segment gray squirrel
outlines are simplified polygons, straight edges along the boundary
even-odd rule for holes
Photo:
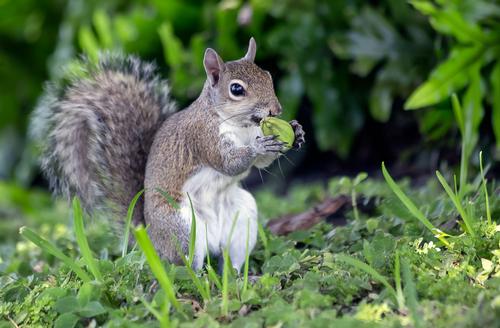
[[[239,182],[246,177],[253,166],[260,168],[268,167],[279,155],[284,145],[274,136],[264,136],[258,124],[265,117],[281,115],[282,108],[275,94],[271,75],[254,64],[256,43],[251,37],[246,55],[239,60],[224,62],[214,50],[209,48],[205,51],[203,62],[207,78],[200,96],[186,109],[176,112],[166,81],[159,78],[154,64],[142,62],[137,57],[114,54],[102,55],[97,64],[84,59],[80,63],[83,69],[61,85],[48,85],[45,94],[33,114],[30,127],[32,136],[40,145],[42,169],[53,190],[69,199],[75,195],[79,197],[85,210],[90,213],[102,210],[123,220],[130,202],[138,191],[145,189],[144,200],[137,203],[133,219],[134,224],[145,223],[153,243],[160,256],[178,264],[188,249],[192,216],[190,199],[196,216],[196,235],[193,268],[200,269],[208,252],[218,257],[226,246],[233,266],[238,271],[245,260],[248,233],[248,252],[252,250],[256,242],[257,222],[257,206],[251,194],[240,187]],[[304,133],[300,123],[291,121],[296,137],[294,147],[299,149],[304,142]],[[178,208],[168,201],[161,192],[167,193],[179,204]]]

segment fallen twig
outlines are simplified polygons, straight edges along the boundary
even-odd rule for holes
[[[350,198],[344,195],[333,198],[327,198],[323,201],[310,209],[304,212],[296,214],[289,214],[269,221],[267,225],[268,229],[274,234],[279,235],[285,235],[294,231],[308,229],[321,221],[325,218],[337,212],[346,205],[350,205]]]

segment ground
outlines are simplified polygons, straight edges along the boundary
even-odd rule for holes
[[[256,192],[262,226],[256,248],[249,258],[248,278],[226,270],[223,276],[204,270],[194,275],[184,266],[163,265],[172,283],[178,308],[165,295],[165,285],[157,283],[148,261],[139,246],[129,250],[122,257],[120,239],[101,223],[85,220],[86,233],[100,277],[95,275],[86,258],[81,256],[71,221],[70,207],[62,201],[53,201],[46,192],[23,189],[14,185],[0,184],[0,314],[0,327],[46,327],[54,324],[59,327],[154,327],[158,326],[203,327],[231,326],[238,327],[360,327],[364,326],[445,327],[500,326],[500,231],[495,222],[500,214],[500,202],[493,182],[488,187],[489,196],[487,205],[480,175],[471,183],[461,199],[470,227],[466,226],[460,213],[437,179],[432,177],[420,187],[411,186],[408,180],[397,182],[418,211],[443,233],[429,230],[385,180],[359,179],[336,178],[324,183],[293,185],[283,197],[265,189]],[[307,231],[297,231],[285,236],[274,236],[264,228],[268,220],[284,214],[301,212],[328,197],[344,194],[359,200],[355,210],[348,205],[340,215],[345,221],[345,225],[338,225],[338,217],[331,217]],[[26,226],[52,243],[78,265],[90,279],[85,281],[60,260],[18,234],[20,226]]]

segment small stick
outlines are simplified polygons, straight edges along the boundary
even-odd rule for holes
[[[285,235],[294,231],[308,229],[321,221],[328,216],[337,212],[345,205],[350,205],[350,198],[344,195],[339,196],[334,198],[330,197],[306,211],[298,214],[289,214],[269,221],[267,225],[268,229],[275,235]]]

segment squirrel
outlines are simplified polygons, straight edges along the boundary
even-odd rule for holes
[[[31,135],[40,145],[41,168],[53,191],[70,199],[75,196],[79,197],[86,212],[91,213],[102,210],[118,217],[125,217],[129,204],[138,191],[144,189],[144,199],[137,202],[132,223],[149,225],[148,234],[161,257],[179,265],[188,250],[192,220],[192,208],[195,214],[196,235],[192,267],[197,270],[201,268],[208,253],[221,257],[222,251],[227,246],[232,266],[239,271],[245,260],[246,251],[251,252],[256,242],[257,228],[257,205],[252,195],[240,187],[239,182],[248,175],[251,167],[263,168],[269,166],[281,153],[284,144],[273,136],[264,136],[258,124],[265,118],[282,114],[282,108],[275,94],[271,74],[254,64],[256,41],[251,37],[246,55],[239,60],[224,62],[214,49],[206,48],[203,63],[207,78],[199,97],[187,108],[176,112],[167,81],[159,78],[155,64],[143,62],[134,56],[110,53],[101,54],[97,63],[84,58],[80,61],[81,69],[61,85],[49,84],[31,119]],[[293,147],[300,148],[305,141],[302,126],[296,121],[290,121],[296,136]],[[175,202],[166,198],[164,193],[168,194]]]

